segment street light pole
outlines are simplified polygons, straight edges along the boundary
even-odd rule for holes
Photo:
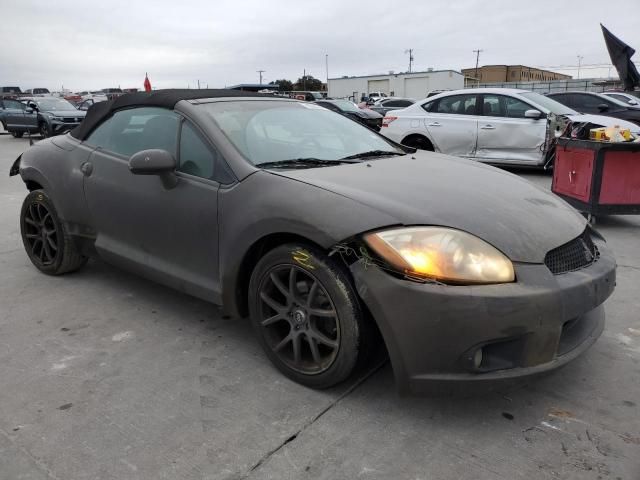
[[[414,58],[413,55],[413,49],[409,49],[405,50],[405,53],[409,53],[409,68],[408,73],[411,73],[412,71],[412,66]]]
[[[265,70],[258,70],[257,73],[259,73],[259,84],[262,85],[262,74],[266,72]]]
[[[326,78],[326,89],[328,93],[328,81],[329,77],[328,70],[328,54],[325,54],[325,60]]]

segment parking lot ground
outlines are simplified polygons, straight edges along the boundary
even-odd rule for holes
[[[619,265],[617,290],[606,303],[607,325],[604,334],[590,350],[563,369],[516,388],[486,394],[445,397],[398,398],[389,364],[362,373],[360,377],[335,389],[319,392],[303,388],[280,375],[265,358],[246,320],[221,317],[219,308],[94,261],[75,274],[53,278],[37,272],[23,251],[17,218],[26,191],[19,177],[8,178],[10,165],[29,143],[0,134],[0,480],[29,479],[355,479],[610,479],[639,480],[640,472],[640,217],[599,218],[597,226],[615,251]],[[551,178],[539,172],[516,172],[548,190]]]

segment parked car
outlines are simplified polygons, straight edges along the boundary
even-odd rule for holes
[[[477,88],[446,92],[418,102],[402,110],[388,112],[384,118],[381,133],[394,141],[420,149],[430,150],[489,163],[534,166],[544,166],[546,147],[550,142],[549,134],[565,128],[567,122],[588,122],[601,126],[619,125],[630,130],[640,137],[640,128],[634,124],[597,115],[582,115],[548,97],[526,90],[495,88]]]
[[[16,99],[8,98],[0,98],[0,123],[4,130],[8,130],[8,126],[7,119],[10,115],[13,118],[18,116],[22,114],[26,108],[25,104]]]
[[[624,120],[640,125],[640,109],[608,96],[592,92],[573,92],[551,93],[547,96],[579,112],[587,114],[597,114]]]
[[[318,100],[324,99],[323,93],[316,91],[294,91],[289,93],[289,97],[297,100],[303,100],[312,102]]]
[[[235,317],[248,315],[266,355],[285,375],[309,387],[326,388],[346,379],[372,349],[376,324],[385,343],[400,391],[417,392],[437,382],[498,380],[536,374],[562,366],[582,353],[602,334],[605,318],[603,304],[615,288],[616,263],[609,247],[583,217],[561,199],[516,176],[488,166],[401,146],[356,123],[309,103],[227,90],[179,90],[127,95],[100,108],[92,108],[83,124],[68,135],[43,141],[21,154],[9,172],[21,176],[29,190],[20,212],[20,229],[26,253],[36,269],[53,276],[80,269],[91,255],[222,306],[225,313]]]
[[[50,95],[50,91],[46,88],[32,88],[34,89],[29,89],[25,90],[24,94],[29,95]]]
[[[123,95],[123,93],[122,89],[118,88],[104,88],[103,90],[102,88],[102,93],[106,95],[109,100],[111,100]]]
[[[370,92],[367,96],[369,100],[368,101],[372,103],[374,103],[384,98],[387,98],[388,96],[386,93],[378,91],[374,91],[376,92]]]
[[[381,129],[383,115],[380,114],[369,109],[362,109],[360,108],[352,102],[347,100],[322,100],[314,102],[314,103],[325,108],[338,113],[346,117],[363,124],[368,127],[377,131]]]
[[[50,97],[26,97],[21,100],[26,103],[24,111],[7,113],[7,129],[14,137],[19,138],[26,133],[39,133],[43,138],[64,133],[78,126],[87,113],[77,110],[72,104],[61,98],[49,96]]]
[[[101,96],[95,96],[84,100],[78,104],[77,109],[86,112],[90,107],[96,103],[102,102],[103,101],[107,101],[107,97],[103,95]]]
[[[384,116],[388,111],[400,109],[405,108],[415,103],[415,99],[404,98],[396,97],[390,97],[388,98],[384,98],[379,100],[374,104],[369,107],[369,109],[378,113]]]
[[[4,86],[5,87],[0,87],[0,98],[15,98],[21,95],[22,93],[20,87]]]
[[[606,91],[601,94],[617,100],[625,104],[636,108],[640,108],[640,98],[637,96],[627,92],[615,91]]]
[[[433,96],[438,95],[445,92],[452,91],[449,89],[434,89],[427,92],[427,93],[425,98],[429,98]]]

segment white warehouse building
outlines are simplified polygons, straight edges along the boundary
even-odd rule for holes
[[[451,70],[432,70],[423,72],[401,73],[392,73],[384,75],[358,76],[335,78],[328,78],[328,96],[334,98],[350,98],[358,102],[362,96],[374,92],[382,92],[390,96],[405,97],[417,99],[425,98],[430,90],[452,90],[464,88],[464,77],[462,73]]]

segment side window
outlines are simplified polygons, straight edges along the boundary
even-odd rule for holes
[[[4,107],[5,109],[9,109],[24,110],[25,106],[21,103],[17,101],[13,100],[4,100]]]
[[[406,107],[412,104],[411,102],[404,100],[390,100],[388,101],[383,103],[384,108],[385,107]]]
[[[474,115],[476,114],[476,95],[453,95],[455,96],[440,98],[435,108],[429,111],[436,113]]]
[[[525,111],[534,108],[516,98],[499,95],[484,95],[483,100],[483,115],[487,116],[516,118],[525,118]]]
[[[149,149],[164,149],[176,157],[177,151],[178,116],[172,111],[166,109],[153,107],[143,107],[119,111],[95,129],[87,139],[86,143],[97,146],[109,151],[128,157],[139,151]]]
[[[214,179],[214,167],[218,161],[218,155],[213,152],[201,138],[191,124],[185,121],[182,125],[179,154],[179,165],[178,170],[185,173],[199,177],[209,179]]]

